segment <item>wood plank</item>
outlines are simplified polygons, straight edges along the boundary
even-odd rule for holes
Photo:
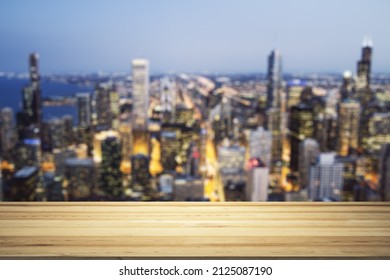
[[[150,203],[136,202],[74,202],[14,203],[0,203],[0,258],[20,257],[25,258],[44,258],[48,257],[83,258],[97,257],[112,258],[155,257],[338,257],[390,258],[390,203],[306,203],[203,203],[171,202],[167,203],[155,202]]]

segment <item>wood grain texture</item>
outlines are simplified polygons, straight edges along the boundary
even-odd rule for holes
[[[390,203],[205,203],[103,202],[78,202],[52,203],[0,203],[0,258],[88,258],[101,257],[106,258],[175,257],[202,257],[289,258],[294,257],[315,258],[319,257],[328,258],[390,258]]]

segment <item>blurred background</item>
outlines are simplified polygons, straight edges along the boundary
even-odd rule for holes
[[[390,61],[390,38],[388,34],[390,3],[386,1],[253,1],[177,1],[68,1],[60,3],[41,1],[1,1],[0,10],[0,201],[72,201],[76,200],[187,201],[375,201],[390,200]]]

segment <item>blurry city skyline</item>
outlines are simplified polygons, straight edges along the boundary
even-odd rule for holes
[[[389,72],[390,59],[386,51],[390,50],[390,39],[387,28],[390,24],[390,19],[387,14],[390,2],[384,1],[310,1],[306,0],[294,1],[217,1],[171,1],[117,1],[113,2],[95,1],[69,1],[60,3],[48,1],[3,1],[0,5],[0,71],[26,72],[25,60],[27,54],[33,50],[39,52],[43,58],[41,68],[42,73],[60,73],[109,71],[129,72],[129,61],[136,57],[143,57],[151,60],[150,73],[183,72],[214,72],[226,73],[265,72],[267,64],[266,57],[272,48],[280,49],[283,56],[283,72],[342,72],[355,69],[356,58],[359,54],[359,49],[355,47],[362,42],[364,36],[372,37],[375,54],[371,72]]]

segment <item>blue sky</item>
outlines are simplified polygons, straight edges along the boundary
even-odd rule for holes
[[[373,72],[390,72],[390,0],[329,0],[325,1],[311,0],[284,1],[242,0],[117,0],[108,1],[90,0],[46,1],[1,0],[0,5],[0,71],[27,71],[27,54],[36,50],[41,56],[41,73],[59,72],[88,71],[130,71],[130,60],[136,57],[144,57],[150,59],[152,72],[180,71],[193,72],[205,71],[218,72],[266,72],[267,54],[276,46],[283,55],[283,69],[287,72],[341,72],[345,70],[356,70],[356,62],[360,55],[362,39],[367,33],[374,39]]]

